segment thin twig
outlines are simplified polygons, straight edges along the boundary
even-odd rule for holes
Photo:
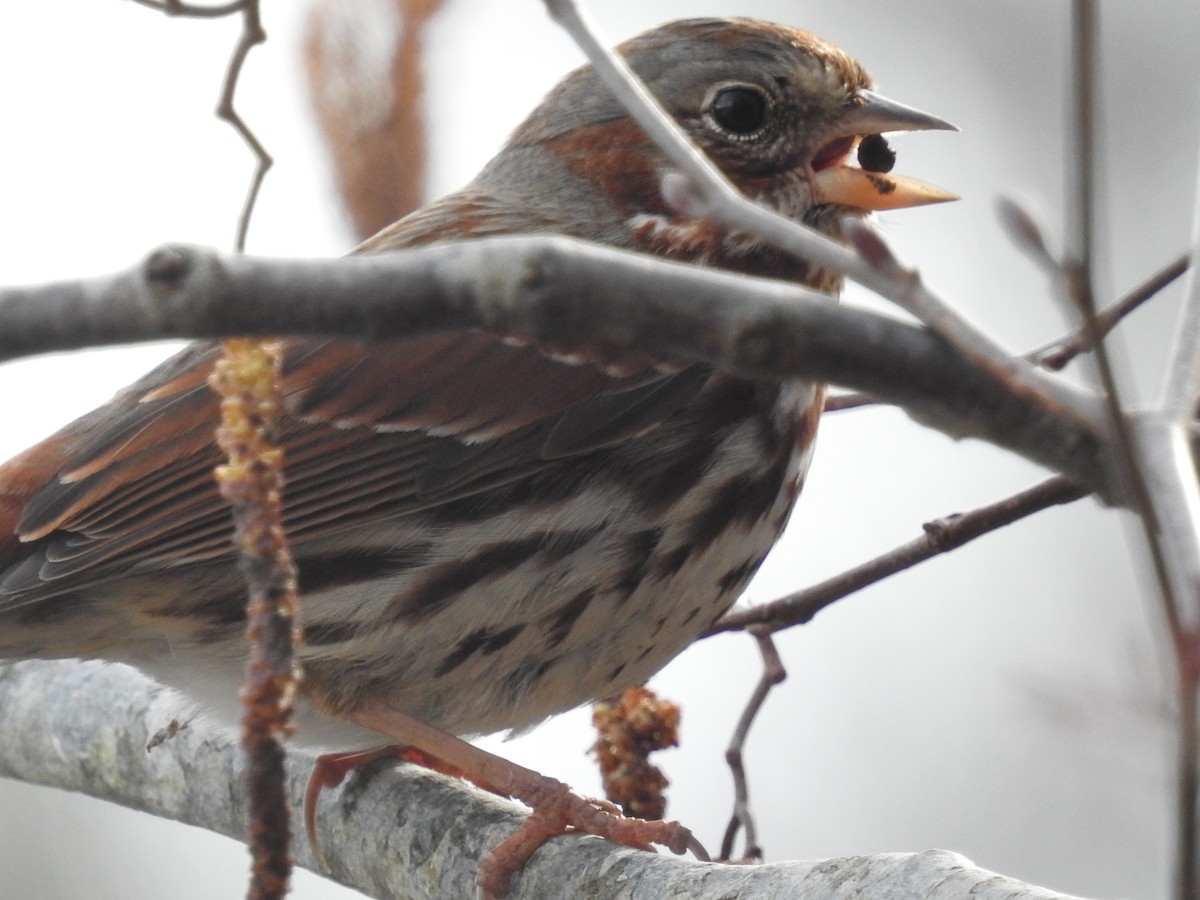
[[[1186,254],[1173,260],[1107,308],[1095,316],[1095,329],[1101,337],[1105,337],[1127,316],[1183,275],[1190,268],[1190,259]],[[1071,333],[1025,355],[1042,366],[1058,372],[1077,356],[1092,349],[1088,328],[1082,327]]]
[[[1097,56],[1098,9],[1095,0],[1072,0],[1072,55],[1073,90],[1072,115],[1073,153],[1067,164],[1072,186],[1072,212],[1069,218],[1075,224],[1068,234],[1071,247],[1063,266],[1067,291],[1082,319],[1085,339],[1092,348],[1107,415],[1107,425],[1114,447],[1114,459],[1119,477],[1125,484],[1143,523],[1156,576],[1173,633],[1178,633],[1176,600],[1154,507],[1148,494],[1144,472],[1136,453],[1112,365],[1099,329],[1095,304],[1093,273],[1093,257],[1095,222],[1095,95]]]
[[[1200,681],[1200,486],[1197,482],[1197,462],[1190,441],[1200,382],[1200,172],[1195,189],[1190,255],[1191,267],[1184,286],[1184,298],[1164,381],[1154,411],[1139,421],[1136,435],[1147,482],[1148,508],[1154,515],[1143,517],[1146,529],[1156,528],[1165,547],[1161,564],[1165,570],[1162,591],[1176,659],[1177,698],[1176,813],[1174,896],[1180,899],[1196,897],[1200,890]],[[1148,534],[1154,550],[1156,534]],[[1161,561],[1155,556],[1156,572]]]
[[[787,673],[770,632],[757,626],[747,629],[755,639],[762,658],[763,670],[759,680],[741,715],[726,753],[726,759],[732,774],[735,790],[734,809],[724,834],[718,861],[732,862],[733,845],[739,830],[743,830],[745,835],[743,855],[737,862],[759,862],[763,856],[749,802],[749,789],[744,764],[744,749],[750,730],[770,691],[786,679]]]
[[[880,237],[864,223],[849,219],[847,233],[857,252],[742,196],[671,119],[621,58],[604,45],[573,0],[544,0],[552,18],[566,29],[592,63],[599,77],[679,171],[673,175],[673,195],[686,195],[688,213],[735,230],[750,233],[776,247],[819,266],[842,273],[907,310],[948,341],[975,364],[1016,393],[1064,412],[1089,428],[1102,421],[1097,397],[1048,375],[1008,353],[927,288],[915,271],[900,267]]]
[[[1074,174],[1072,250],[1064,265],[1068,289],[1083,319],[1083,327],[1093,351],[1113,445],[1117,473],[1125,485],[1142,522],[1167,622],[1173,635],[1181,634],[1179,585],[1173,573],[1187,559],[1187,568],[1200,575],[1199,547],[1180,546],[1183,556],[1173,559],[1164,544],[1167,537],[1159,520],[1159,504],[1154,503],[1147,482],[1152,470],[1139,456],[1158,451],[1145,445],[1154,442],[1150,429],[1143,428],[1137,449],[1123,407],[1115,374],[1101,334],[1096,314],[1092,271],[1094,236],[1095,86],[1097,82],[1098,8],[1095,0],[1072,0],[1074,102],[1073,107],[1074,156],[1068,166]],[[1164,494],[1159,497],[1166,503],[1174,503]],[[1170,457],[1170,448],[1162,447],[1163,452]]]
[[[1096,316],[1097,330],[1102,337],[1107,336],[1123,319],[1155,296],[1188,271],[1191,261],[1187,254],[1172,261]],[[1091,350],[1088,328],[1080,328],[1025,354],[1025,358],[1047,369],[1059,371],[1081,354]],[[843,392],[826,395],[824,412],[837,412],[880,405],[881,401],[863,393]],[[1061,266],[1061,262],[1055,261],[1055,266]]]
[[[214,6],[207,6],[185,3],[180,0],[133,0],[138,4],[158,11],[169,16],[177,16],[189,18],[219,18],[240,12],[248,5],[257,4],[257,0],[235,0],[231,2]]]
[[[1189,253],[1175,263],[1181,272],[1188,268],[1188,274],[1183,287],[1184,298],[1179,322],[1174,332],[1175,337],[1158,403],[1163,413],[1174,418],[1179,423],[1189,423],[1195,418],[1197,401],[1200,396],[1200,173],[1197,177],[1197,192]]]
[[[1055,278],[1061,277],[1061,262],[1051,250],[1045,235],[1045,228],[1037,216],[1024,204],[1011,196],[1002,196],[997,199],[996,208],[998,219],[1018,249],[1022,250],[1039,267]]]
[[[237,111],[234,104],[238,81],[246,59],[253,47],[265,41],[266,34],[262,27],[258,0],[250,0],[242,7],[243,21],[242,30],[228,64],[217,110],[217,116],[230,124],[248,146],[255,158],[256,163],[238,221],[234,246],[237,252],[244,252],[248,229],[263,180],[274,162],[262,144]]]
[[[1167,366],[1168,375],[1156,409],[1138,419],[1133,429],[1124,413],[1109,356],[1099,332],[1092,283],[1092,250],[1094,225],[1095,89],[1097,82],[1098,6],[1095,0],[1073,0],[1074,154],[1069,166],[1075,177],[1075,252],[1065,269],[1071,294],[1082,313],[1108,409],[1115,461],[1140,517],[1178,663],[1177,811],[1175,889],[1178,900],[1195,897],[1200,886],[1197,845],[1200,834],[1197,802],[1200,797],[1200,722],[1197,718],[1197,623],[1200,594],[1200,495],[1195,466],[1185,430],[1192,420],[1200,370],[1200,296],[1187,289],[1178,340]]]
[[[772,633],[810,620],[821,610],[842,598],[903,570],[961,546],[975,539],[1049,507],[1069,503],[1086,496],[1090,492],[1060,476],[1055,476],[1033,487],[1000,501],[964,514],[954,514],[925,524],[923,536],[818,584],[771,602],[748,608],[737,609],[718,620],[704,636],[761,626]]]
[[[171,16],[186,18],[220,18],[240,13],[242,17],[242,29],[226,68],[216,111],[217,117],[226,122],[236,131],[255,157],[255,168],[238,218],[234,246],[236,252],[244,252],[249,225],[262,184],[274,161],[236,110],[235,99],[239,79],[246,60],[252,48],[266,40],[266,34],[262,26],[259,0],[239,0],[217,6],[201,6],[174,0],[134,0],[139,4]]]
[[[1177,648],[1184,665],[1180,678],[1179,701],[1179,729],[1178,768],[1180,781],[1177,792],[1177,812],[1178,830],[1176,854],[1175,883],[1176,896],[1182,900],[1195,898],[1200,864],[1200,828],[1197,822],[1197,806],[1200,801],[1200,776],[1197,772],[1197,758],[1200,754],[1200,721],[1198,714],[1200,678],[1197,677],[1196,662],[1200,655],[1200,647],[1194,638]]]
[[[1160,400],[1165,429],[1177,463],[1159,474],[1175,481],[1151,496],[1169,506],[1160,513],[1160,521],[1180,542],[1187,542],[1180,552],[1183,559],[1200,544],[1200,498],[1196,479],[1197,465],[1186,431],[1194,419],[1200,367],[1200,177],[1198,173],[1194,206],[1190,270],[1184,289],[1184,305]],[[1177,811],[1177,836],[1175,885],[1177,897],[1194,897],[1200,888],[1200,696],[1200,612],[1195,569],[1181,573],[1182,589],[1181,629],[1175,633],[1175,649],[1178,667],[1179,717]]]

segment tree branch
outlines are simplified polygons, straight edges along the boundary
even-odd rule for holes
[[[241,762],[235,738],[197,718],[149,753],[149,738],[179,714],[181,698],[126,667],[100,663],[26,662],[0,668],[0,776],[77,791],[240,839],[245,829]],[[794,898],[877,900],[898,896],[920,896],[936,900],[1071,900],[1065,895],[1027,885],[978,868],[957,854],[941,850],[756,866],[706,864],[617,847],[591,837],[564,836],[541,848],[515,879],[514,898],[623,897],[633,883],[644,896]],[[515,827],[520,818],[516,807],[457,782],[412,766],[395,766],[358,775],[321,803],[323,844],[336,880],[377,898],[458,898],[473,896],[477,860]],[[289,788],[294,815],[299,813],[311,757],[293,752],[289,758]],[[315,871],[316,862],[307,843],[296,842],[297,862]]]
[[[1121,298],[1097,314],[1095,318],[1095,330],[1100,337],[1106,336],[1131,313],[1153,298],[1189,270],[1190,256],[1183,254],[1152,274]],[[1074,358],[1093,349],[1088,327],[1081,327],[1023,355],[1025,359],[1052,371],[1062,371]],[[825,412],[842,411],[875,405],[879,402],[874,398],[862,393],[842,393],[826,396]],[[1006,222],[1021,214],[1020,208],[1008,200],[1003,207]],[[1047,257],[1057,279],[1062,277],[1061,262]],[[1035,227],[1030,225],[1023,230],[1027,231]]]
[[[809,621],[820,611],[840,599],[897,573],[1052,506],[1073,502],[1087,495],[1086,491],[1059,475],[1010,497],[963,514],[953,514],[925,524],[922,536],[817,584],[770,602],[732,610],[712,625],[703,638],[726,632],[758,628],[770,634]]]
[[[639,349],[665,361],[703,361],[748,377],[771,379],[816,378],[860,390],[906,409],[915,419],[957,438],[976,436],[1064,474],[1112,502],[1123,502],[1102,455],[1103,439],[1053,402],[991,377],[929,331],[861,310],[843,308],[796,286],[667,262],[558,237],[521,237],[438,245],[386,255],[315,261],[254,259],[177,246],[156,250],[142,265],[110,278],[0,291],[0,361],[39,352],[168,337],[317,335],[378,340],[452,328],[480,328],[525,336],[555,349],[609,360]],[[1059,392],[1079,392],[1063,381]]]

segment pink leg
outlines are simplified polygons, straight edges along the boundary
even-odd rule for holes
[[[469,774],[413,746],[401,744],[392,744],[366,750],[334,753],[320,755],[317,759],[307,785],[304,808],[304,826],[311,846],[322,868],[329,873],[330,868],[324,854],[316,828],[316,804],[322,790],[339,786],[351,772],[369,765],[380,759],[391,758],[412,763],[437,772],[471,781]],[[479,784],[483,789],[492,790],[487,784]]]
[[[326,789],[336,787],[341,784],[349,773],[383,758],[399,757],[406,748],[402,746],[389,745],[368,750],[325,754],[319,756],[310,775],[305,794],[304,813],[304,824],[309,843],[322,869],[328,874],[330,869],[316,831],[316,804],[321,792]]]
[[[584,799],[571,792],[567,785],[496,756],[377,702],[369,701],[351,716],[352,720],[423,752],[482,787],[519,800],[532,808],[532,814],[513,835],[497,846],[480,865],[479,884],[484,898],[499,898],[507,895],[512,876],[547,839],[574,829],[642,850],[659,843],[678,855],[690,849],[696,857],[707,861],[708,855],[687,828],[675,822],[627,819],[614,812],[611,804]],[[372,761],[383,755],[380,751],[370,751]]]

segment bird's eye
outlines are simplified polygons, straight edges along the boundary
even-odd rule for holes
[[[767,117],[768,99],[760,87],[749,85],[732,85],[721,87],[714,92],[706,107],[706,117],[716,128],[728,136],[738,140],[746,140],[754,137],[762,131]]]

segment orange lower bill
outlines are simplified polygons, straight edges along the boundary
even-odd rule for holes
[[[814,200],[819,203],[838,204],[868,210],[884,210],[910,207],[958,200],[958,196],[926,183],[904,176],[874,172],[846,165],[835,165],[822,169],[814,174],[811,179],[814,190]]]

